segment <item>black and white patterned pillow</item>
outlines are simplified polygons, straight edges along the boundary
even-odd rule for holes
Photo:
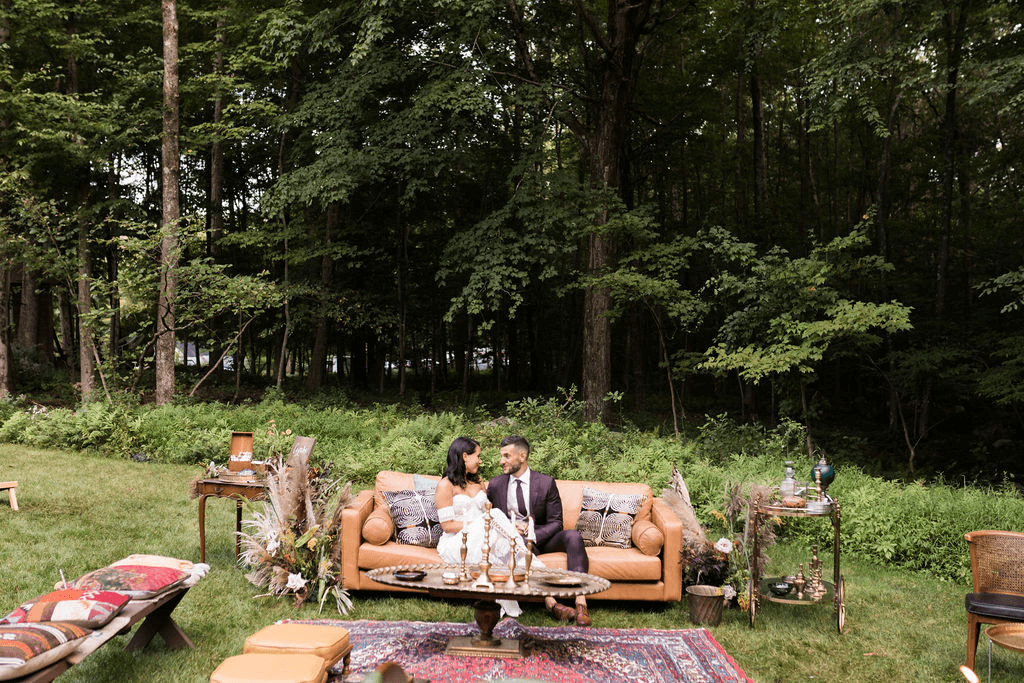
[[[442,533],[434,498],[434,491],[397,490],[399,491],[382,491],[389,508],[395,527],[396,540],[400,543],[428,547],[436,547]]]
[[[577,529],[580,533],[586,546],[609,546],[623,548],[632,548],[632,529],[634,521],[646,498],[645,494],[614,494],[586,487],[584,487],[581,509],[577,523]]]

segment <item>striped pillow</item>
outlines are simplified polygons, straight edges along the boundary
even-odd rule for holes
[[[20,677],[39,670],[61,659],[78,647],[79,643],[91,633],[89,629],[62,622],[39,622],[41,623],[0,625],[0,681]]]
[[[70,623],[88,628],[100,628],[111,620],[124,606],[131,599],[126,594],[109,591],[87,591],[80,589],[67,589],[55,591],[28,601],[0,620],[0,624],[31,623],[54,621]]]

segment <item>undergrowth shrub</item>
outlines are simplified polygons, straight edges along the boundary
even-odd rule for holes
[[[709,528],[724,507],[726,494],[736,484],[778,486],[786,459],[794,461],[798,479],[809,479],[812,459],[806,452],[805,432],[798,423],[784,422],[774,429],[734,424],[721,416],[710,418],[685,440],[625,425],[616,430],[582,420],[582,407],[571,390],[549,399],[530,398],[509,403],[503,416],[494,419],[477,410],[429,412],[406,405],[331,405],[321,398],[315,404],[287,403],[277,397],[236,406],[183,402],[162,406],[94,402],[75,410],[48,409],[17,399],[0,400],[0,441],[126,457],[141,454],[152,460],[185,464],[227,463],[231,431],[253,431],[255,459],[286,453],[296,436],[313,436],[317,441],[311,461],[314,465],[333,464],[333,471],[359,488],[372,486],[377,473],[384,469],[439,475],[443,471],[448,446],[457,436],[471,436],[483,444],[483,477],[498,475],[498,443],[505,436],[518,433],[531,441],[531,465],[560,479],[646,482],[658,496],[676,465],[684,477],[698,518]],[[839,457],[830,459],[838,474],[829,491],[840,503],[842,552],[911,571],[921,571],[966,584],[970,580],[969,560],[963,534],[974,529],[1020,529],[1024,513],[1024,498],[1009,484],[1001,489],[895,482],[868,474]],[[781,538],[807,546],[831,547],[832,527],[824,519],[781,518],[777,530]]]

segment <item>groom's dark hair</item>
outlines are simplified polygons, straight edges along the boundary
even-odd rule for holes
[[[524,437],[516,435],[512,435],[502,439],[500,443],[500,447],[504,447],[509,445],[513,445],[518,449],[523,450],[529,456],[530,448],[528,441]]]

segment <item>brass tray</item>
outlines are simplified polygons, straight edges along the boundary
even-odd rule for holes
[[[571,576],[545,576],[543,575],[539,577],[540,581],[548,585],[555,586],[572,587],[582,585],[582,580],[579,578]]]
[[[1024,652],[1024,623],[1007,623],[990,626],[985,632],[993,642],[1005,648],[1016,651]]]
[[[784,604],[803,605],[814,605],[832,603],[835,589],[834,584],[828,581],[822,580],[822,583],[826,590],[821,599],[816,601],[812,599],[805,593],[803,598],[797,598],[797,593],[795,587],[787,594],[783,596],[774,595],[769,588],[770,584],[783,581],[782,577],[774,577],[761,580],[761,596],[772,602]]]

